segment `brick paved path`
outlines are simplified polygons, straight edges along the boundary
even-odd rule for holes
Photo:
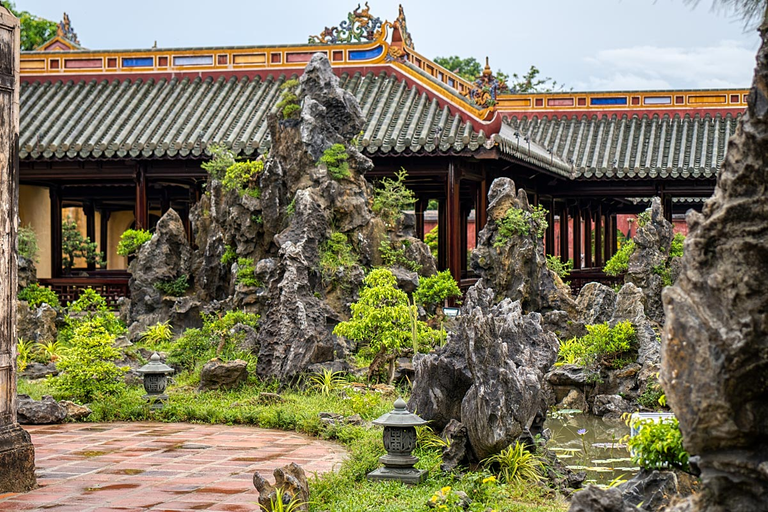
[[[59,425],[25,426],[32,436],[36,451],[36,462],[39,488],[27,494],[0,494],[0,510],[42,510],[56,512],[73,512],[166,510],[171,511],[209,510],[237,512],[260,510],[256,503],[258,494],[251,481],[255,470],[272,480],[272,470],[291,462],[299,463],[308,474],[336,469],[346,453],[339,445],[288,432],[239,426],[222,426],[141,422],[93,424],[71,423]]]

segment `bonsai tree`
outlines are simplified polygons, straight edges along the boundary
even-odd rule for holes
[[[92,263],[97,265],[101,265],[103,261],[103,253],[97,251],[97,244],[81,234],[75,221],[68,217],[66,221],[62,223],[62,264],[65,274],[70,274],[77,258],[82,258],[88,263]]]
[[[422,348],[427,349],[443,339],[443,332],[428,327],[426,323],[416,319],[416,307],[410,303],[407,294],[398,288],[396,279],[390,270],[382,268],[373,270],[366,276],[359,300],[350,306],[352,313],[350,320],[338,324],[334,330],[334,334],[359,342],[367,343],[376,355],[369,368],[369,378],[373,377],[384,364],[388,364],[388,384],[394,379],[395,361],[401,350],[412,345],[415,350]]]

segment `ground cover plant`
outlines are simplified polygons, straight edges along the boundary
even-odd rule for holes
[[[45,303],[57,309],[60,305],[58,297],[52,290],[37,283],[32,283],[19,291],[17,298],[27,302],[30,308],[36,308],[42,304]]]
[[[559,351],[557,364],[576,364],[587,368],[597,374],[603,366],[611,368],[622,368],[636,359],[637,341],[636,332],[630,321],[623,321],[611,328],[607,323],[586,326],[588,334],[579,338],[572,338],[561,343]]]

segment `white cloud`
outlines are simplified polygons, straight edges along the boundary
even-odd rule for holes
[[[750,85],[755,61],[755,51],[742,43],[730,40],[724,40],[712,46],[686,48],[680,47],[662,47],[645,45],[599,51],[595,56],[584,59],[590,76],[589,80],[578,84],[578,89],[608,90],[690,88],[713,88],[746,87]]]

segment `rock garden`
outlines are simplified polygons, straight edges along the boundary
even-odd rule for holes
[[[489,188],[487,218],[469,265],[480,279],[463,293],[448,272],[438,272],[430,248],[414,235],[413,196],[403,185],[406,169],[394,178],[369,183],[364,176],[374,165],[356,146],[364,118],[354,97],[340,87],[326,56],[317,54],[301,76],[285,81],[276,113],[270,117],[271,151],[257,160],[236,160],[224,146],[211,149],[205,193],[191,212],[195,241],[188,242],[180,216],[170,209],[151,232],[127,231],[120,248],[130,259],[130,297],[115,311],[92,289],[66,305],[27,272],[18,295],[18,418],[21,423],[148,421],[248,425],[293,431],[340,443],[349,453],[339,470],[312,477],[296,465],[279,469],[271,481],[258,474],[253,479],[263,510],[357,511],[362,510],[466,510],[471,511],[660,510],[687,495],[695,496],[674,510],[751,510],[766,498],[765,439],[765,272],[756,262],[768,261],[764,228],[765,196],[750,196],[747,189],[765,187],[765,161],[747,162],[731,151],[715,194],[702,215],[691,215],[688,239],[675,235],[657,199],[640,218],[637,232],[606,265],[607,272],[625,276],[623,284],[614,288],[591,282],[573,297],[565,270],[547,263],[542,236],[548,218],[511,179],[497,178]],[[367,480],[385,453],[382,429],[372,422],[392,410],[398,397],[427,424],[417,427],[413,453],[427,478],[417,485]],[[731,150],[765,145],[764,97],[742,125]],[[142,368],[153,360],[172,368],[163,402],[147,401]],[[677,418],[643,419],[631,413],[672,412]],[[449,300],[461,305],[457,317],[447,317],[442,310]],[[740,259],[725,242],[738,237]],[[23,259],[20,270],[33,268],[33,259]],[[749,201],[755,218],[743,212]]]

